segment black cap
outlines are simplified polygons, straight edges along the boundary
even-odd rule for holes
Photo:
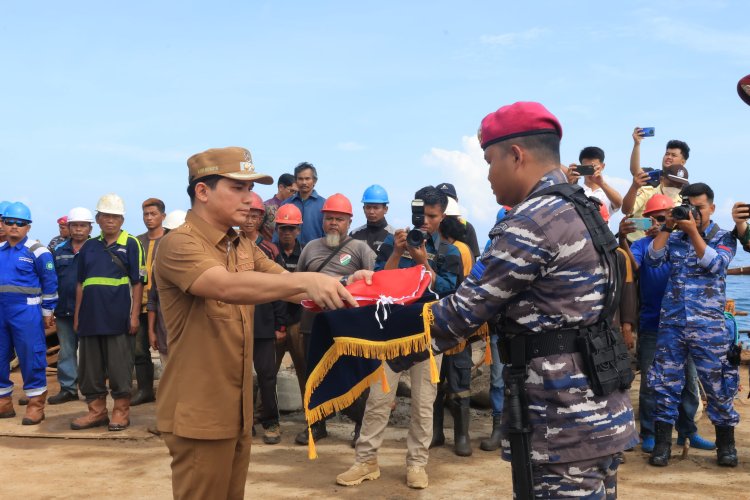
[[[449,183],[442,183],[438,185],[438,189],[443,192],[448,196],[452,198],[457,201],[457,195],[456,190],[453,184]]]

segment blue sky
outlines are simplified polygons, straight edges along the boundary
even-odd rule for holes
[[[367,186],[378,182],[387,188],[392,199],[391,223],[408,225],[408,206],[413,192],[423,185],[449,181],[457,185],[461,206],[483,240],[497,211],[474,134],[483,115],[517,100],[539,100],[558,116],[563,126],[563,163],[575,162],[582,147],[596,144],[606,151],[607,174],[623,194],[629,183],[628,164],[634,126],[656,126],[656,137],[643,140],[643,166],[658,166],[667,140],[677,137],[690,143],[689,179],[708,182],[717,192],[717,220],[725,227],[732,225],[727,211],[733,201],[747,199],[748,108],[736,95],[737,80],[750,72],[750,43],[745,2],[633,1],[616,8],[611,2],[371,2],[46,2],[0,3],[0,48],[2,111],[0,146],[3,165],[0,198],[28,202],[36,219],[31,234],[46,242],[56,231],[54,219],[78,204],[93,209],[99,196],[113,191],[124,197],[128,210],[125,229],[142,233],[140,201],[153,195],[166,201],[168,210],[188,207],[186,158],[207,148],[237,145],[251,149],[257,170],[276,176],[307,160],[319,167],[319,193],[345,192],[356,203]],[[264,198],[272,196],[272,187],[257,188]],[[359,211],[353,224],[364,221]]]

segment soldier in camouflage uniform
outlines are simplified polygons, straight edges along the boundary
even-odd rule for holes
[[[697,183],[684,188],[682,196],[687,196],[694,209],[687,220],[676,220],[669,216],[660,233],[649,246],[646,265],[658,266],[669,262],[672,266],[670,277],[662,304],[655,359],[648,374],[648,382],[656,394],[655,424],[656,444],[649,461],[652,465],[667,466],[670,455],[672,426],[677,418],[681,392],[684,386],[684,367],[688,354],[692,357],[707,397],[707,415],[716,428],[718,464],[728,466],[737,466],[737,456],[734,444],[734,427],[739,423],[739,416],[733,407],[733,399],[738,389],[738,369],[727,361],[727,353],[734,340],[734,335],[725,328],[725,281],[727,269],[736,252],[735,236],[730,232],[721,229],[710,218],[714,211],[713,192],[707,184]]]
[[[531,196],[536,192],[549,186],[567,182],[559,162],[559,143],[562,133],[558,120],[539,103],[515,103],[487,116],[482,123],[480,139],[489,167],[489,179],[498,202],[515,207],[490,232],[491,244],[455,293],[432,306],[433,320],[431,330],[434,348],[443,352],[485,322],[513,321],[526,328],[528,336],[561,329],[570,329],[596,324],[604,306],[609,274],[593,245],[587,228],[571,203],[555,195]],[[531,440],[534,492],[536,498],[564,497],[615,498],[617,469],[622,460],[622,451],[637,445],[638,439],[628,392],[617,390],[607,396],[595,396],[582,369],[584,362],[579,351],[530,359],[525,384],[529,418],[532,428]],[[502,439],[503,457],[509,459],[510,441]],[[508,426],[508,411],[503,414],[503,426]]]

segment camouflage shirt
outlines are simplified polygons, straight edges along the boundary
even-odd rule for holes
[[[557,196],[546,195],[527,199],[510,211],[490,232],[491,244],[455,293],[433,306],[434,322],[431,330],[435,347],[441,351],[449,348],[486,321],[497,322],[504,316],[528,328],[530,335],[547,330],[566,329],[596,324],[603,308],[607,284],[607,270],[591,242],[590,235],[572,204]],[[638,440],[628,393],[619,390],[605,397],[594,396],[583,370],[583,360],[578,352],[531,359],[526,384],[532,430],[532,461],[536,463],[577,461],[609,455],[634,446]],[[542,177],[533,192],[567,181],[562,171],[556,169]],[[509,457],[509,441],[503,440],[503,455]]]
[[[645,264],[657,267],[668,262],[672,265],[670,277],[662,303],[660,318],[660,326],[684,327],[689,325],[698,328],[705,327],[724,328],[725,321],[724,312],[726,299],[725,290],[727,269],[736,252],[736,243],[734,235],[729,231],[718,229],[708,241],[704,256],[699,259],[687,235],[683,232],[677,231],[671,234],[665,247],[659,250],[654,250],[653,241],[649,246]],[[711,235],[715,223],[711,222],[706,229],[706,235]]]

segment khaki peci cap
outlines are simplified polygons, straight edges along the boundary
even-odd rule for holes
[[[228,147],[224,148],[213,148],[191,156],[187,162],[189,170],[189,183],[211,175],[218,175],[237,180],[247,180],[268,185],[273,184],[273,179],[270,175],[257,173],[253,164],[250,151],[240,147]]]

